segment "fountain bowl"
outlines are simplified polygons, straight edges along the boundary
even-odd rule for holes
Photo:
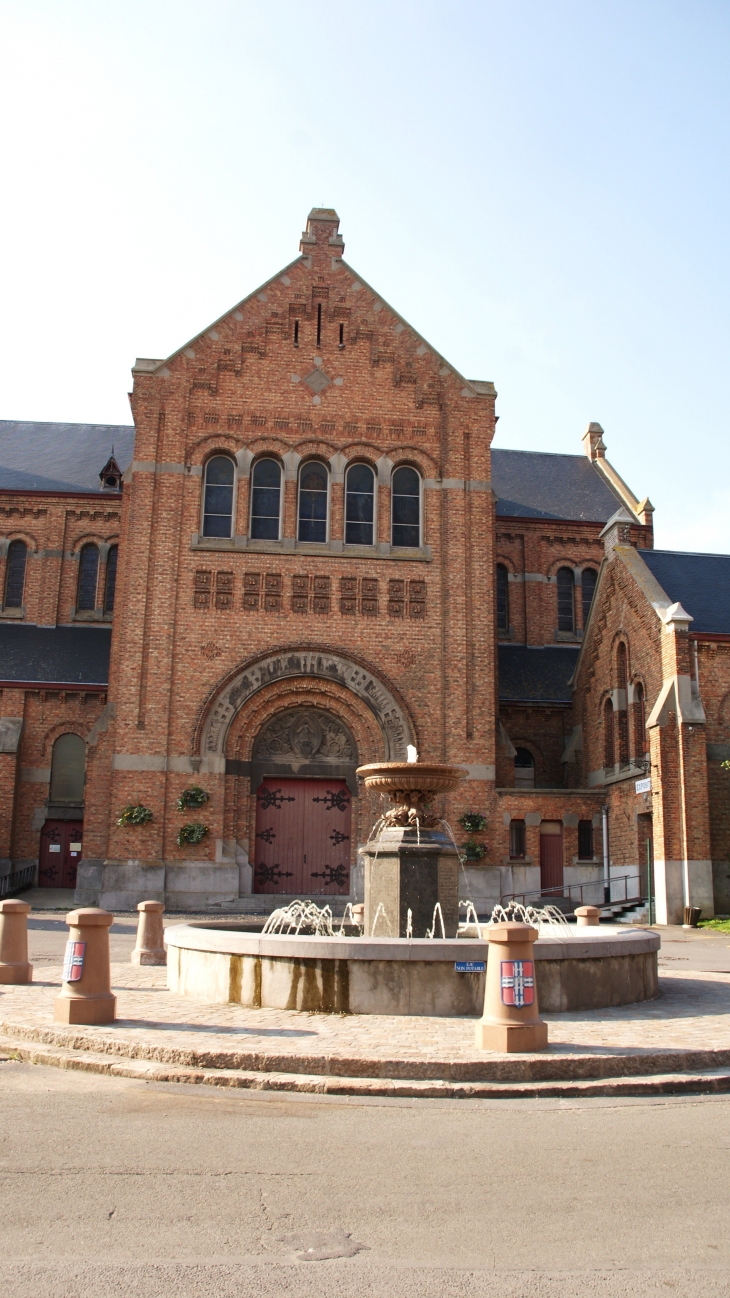
[[[438,794],[454,790],[466,777],[467,773],[463,767],[439,763],[413,762],[382,762],[367,764],[357,768],[356,774],[361,777],[368,788],[389,794],[393,801],[400,802],[406,800],[399,795],[417,793],[421,795],[421,801],[426,801]]]

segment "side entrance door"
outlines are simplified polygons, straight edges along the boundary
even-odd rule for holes
[[[313,895],[347,895],[350,887],[351,797],[345,780],[309,779],[266,777],[258,788],[253,878],[255,893],[277,893],[305,897]]]
[[[544,893],[547,889],[563,889],[563,826],[561,821],[542,821],[540,828],[540,861],[541,889]],[[552,896],[557,896],[556,891]]]
[[[42,828],[40,840],[38,887],[44,887],[69,889],[76,887],[77,869],[82,853],[83,821],[48,820]]]

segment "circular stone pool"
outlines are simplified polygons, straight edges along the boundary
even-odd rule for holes
[[[267,1008],[332,1013],[453,1016],[482,1014],[485,973],[457,971],[457,964],[487,962],[489,944],[484,938],[447,940],[255,935],[224,923],[200,922],[168,927],[165,931],[168,954],[168,986],[172,992],[212,1003],[235,1003],[250,1008]],[[534,944],[539,1007],[546,1012],[598,1009],[652,999],[658,994],[657,957],[661,937],[653,931],[601,926],[541,937]]]

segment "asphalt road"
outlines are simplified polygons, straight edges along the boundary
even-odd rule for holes
[[[642,1101],[347,1101],[317,1097],[256,1096],[97,1077],[10,1062],[0,1065],[2,1103],[0,1265],[3,1293],[14,1298],[211,1297],[402,1298],[535,1298],[677,1294],[701,1297],[730,1294],[730,1100],[721,1098]]]
[[[321,1097],[256,1095],[98,1077],[8,1062],[0,1065],[1,1141],[0,1283],[7,1298],[260,1298],[572,1298],[679,1294],[692,1298],[730,1294],[730,1099],[531,1101],[360,1101]],[[664,932],[662,960],[675,969],[730,970],[729,936]],[[35,915],[30,920],[30,953],[38,966],[60,959],[67,930],[60,917]],[[135,919],[120,918],[112,931],[112,958],[125,959],[134,943]]]

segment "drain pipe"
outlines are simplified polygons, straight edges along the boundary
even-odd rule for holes
[[[609,904],[611,900],[609,856],[608,821],[608,807],[604,804],[602,807],[602,825],[603,859],[604,895],[604,904]]]

